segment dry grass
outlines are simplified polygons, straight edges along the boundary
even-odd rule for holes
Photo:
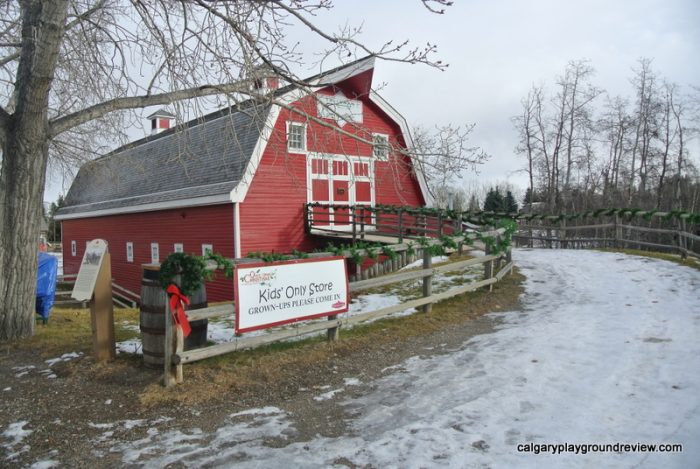
[[[37,322],[34,337],[2,343],[4,349],[10,350],[15,349],[34,349],[43,356],[54,356],[69,352],[79,352],[90,353],[92,349],[92,333],[90,313],[89,309],[54,308],[51,312],[48,323],[44,324]],[[138,336],[139,332],[125,327],[124,323],[139,326],[139,309],[114,309],[115,331],[116,341],[122,341]]]
[[[340,341],[328,344],[323,337],[314,337],[303,341],[278,343],[248,351],[237,352],[184,366],[185,382],[181,385],[167,389],[154,382],[139,395],[142,406],[149,407],[169,402],[191,404],[219,399],[223,396],[229,396],[241,402],[267,392],[272,384],[278,388],[288,388],[290,393],[304,385],[300,376],[308,374],[308,370],[328,371],[339,358],[356,356],[360,359],[375,350],[394,345],[398,345],[416,336],[425,335],[466,323],[485,313],[508,310],[517,307],[524,277],[516,271],[495,285],[493,294],[484,289],[455,297],[433,305],[433,311],[428,315],[417,313],[412,315],[385,319],[341,331]]]
[[[101,366],[90,361],[72,364],[71,373],[84,374],[88,382],[103,385],[115,380],[132,382],[141,406],[146,408],[175,403],[190,404],[228,399],[234,399],[243,405],[270,393],[283,397],[287,392],[291,394],[303,386],[314,385],[307,380],[320,374],[330,374],[336,360],[346,358],[360,363],[373,353],[381,353],[387,347],[399,347],[408,340],[466,323],[487,312],[511,309],[517,306],[523,276],[516,271],[494,286],[494,292],[483,289],[446,300],[434,305],[430,315],[419,313],[408,316],[385,319],[341,331],[339,342],[328,343],[323,336],[312,337],[305,340],[272,344],[252,350],[233,353],[186,365],[184,384],[168,389],[163,388],[157,378],[158,370],[146,370],[139,355],[120,354],[114,362]],[[67,352],[83,352],[87,356],[91,355],[92,347],[90,312],[84,309],[54,309],[47,325],[37,324],[35,337],[2,344],[3,351],[21,350],[39,354],[44,357],[55,357]],[[116,341],[122,341],[136,336],[140,333],[132,328],[140,322],[138,309],[114,309]]]

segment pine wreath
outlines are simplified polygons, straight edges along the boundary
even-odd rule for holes
[[[210,278],[212,273],[206,269],[206,264],[204,258],[197,256],[193,256],[183,253],[172,253],[168,257],[161,265],[160,272],[160,283],[165,290],[170,284],[176,284],[184,296],[190,296],[200,289],[204,281]],[[175,278],[180,275],[180,281],[176,283]]]

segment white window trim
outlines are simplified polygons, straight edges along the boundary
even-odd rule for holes
[[[159,244],[157,243],[151,243],[151,247],[150,251],[151,255],[151,262],[155,264],[160,262]],[[156,255],[155,257],[154,255],[154,251]],[[155,247],[155,252],[154,250]]]
[[[133,242],[126,242],[126,260],[131,263],[134,261],[134,257]]]
[[[201,245],[202,249],[202,256],[204,256],[206,255],[206,251],[209,250],[213,255],[214,251],[213,248],[213,244],[203,244]]]
[[[388,134],[380,133],[372,133],[372,139],[373,143],[372,148],[372,155],[375,160],[380,161],[388,161],[391,151],[389,136]],[[374,151],[378,148],[374,143],[375,137],[383,137],[386,141],[386,155],[382,156],[377,155]]]
[[[172,252],[177,253],[184,253],[184,250],[183,243],[174,243],[173,247],[174,251]]]
[[[71,254],[74,258],[77,254],[77,244],[75,240],[72,240],[71,243]]]
[[[289,153],[300,154],[308,154],[307,135],[307,124],[303,122],[289,120],[286,124],[286,136],[287,150]],[[302,149],[294,148],[290,148],[290,141],[289,137],[290,133],[290,128],[293,126],[297,126],[302,127],[302,141],[303,147]]]
[[[373,207],[376,205],[375,158],[364,156],[353,156],[336,154],[314,153],[307,153],[306,171],[307,175],[307,203],[314,202],[312,188],[312,180],[322,178],[313,176],[326,176],[329,182],[331,188],[334,180],[344,180],[348,181],[349,193],[348,201],[335,202],[334,198],[335,192],[330,189],[328,205],[356,205],[355,181],[370,183],[370,197],[371,201],[369,206]],[[312,174],[312,159],[321,159],[329,161],[329,174],[317,175]],[[333,160],[348,161],[349,168],[348,175],[337,175],[333,174]],[[354,162],[366,163],[369,163],[369,176],[354,176]],[[330,228],[334,226],[331,222]]]

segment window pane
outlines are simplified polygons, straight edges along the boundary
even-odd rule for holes
[[[290,123],[288,131],[288,148],[291,149],[301,150],[305,150],[305,143],[304,134],[305,128],[303,124],[294,124]]]
[[[373,137],[373,155],[378,158],[386,158],[388,155],[389,146],[387,137],[383,135],[378,135],[374,134]]]

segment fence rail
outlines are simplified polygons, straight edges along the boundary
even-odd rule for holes
[[[700,259],[700,237],[697,224],[691,224],[682,219],[669,219],[665,213],[640,212],[649,214],[646,218],[624,218],[617,214],[610,216],[602,216],[613,220],[603,220],[595,225],[586,220],[564,220],[557,217],[544,217],[538,220],[519,220],[519,227],[513,238],[517,246],[553,248],[636,248],[640,249],[651,248],[679,254],[684,258],[689,256]]]
[[[510,251],[495,255],[488,254],[481,257],[433,267],[431,254],[426,248],[423,252],[423,268],[419,270],[389,274],[376,278],[356,281],[349,284],[350,293],[368,289],[412,280],[423,279],[423,296],[409,301],[349,317],[330,316],[327,320],[322,320],[306,323],[293,328],[279,330],[260,336],[242,337],[230,342],[193,350],[185,351],[181,328],[173,323],[170,311],[166,311],[164,373],[164,385],[169,386],[183,381],[183,365],[189,363],[220,355],[319,332],[326,330],[330,340],[337,340],[339,328],[389,316],[397,312],[413,308],[423,307],[423,312],[430,312],[431,304],[484,287],[490,288],[514,268]],[[432,294],[432,282],[435,274],[439,273],[460,271],[475,265],[483,265],[485,279],[453,288],[438,294]],[[221,305],[187,312],[188,320],[194,320],[235,314],[235,305]],[[403,249],[400,245],[391,248]],[[165,301],[167,309],[169,303]]]
[[[124,308],[136,308],[140,303],[140,295],[116,283],[112,280],[113,303]],[[55,304],[58,306],[66,306],[80,304],[82,308],[87,308],[87,302],[79,302],[71,299],[72,290],[57,290],[56,293],[57,300]],[[66,274],[64,275],[59,275],[57,279],[58,283],[66,286],[70,286],[74,285],[77,278],[77,274]]]
[[[380,208],[361,205],[309,204],[305,205],[305,221],[307,232],[318,232],[337,233],[342,230],[352,234],[352,241],[364,240],[368,234],[397,237],[400,243],[406,238],[421,236],[426,237],[440,237],[445,234],[450,234],[462,231],[462,217],[448,215],[446,211],[440,211],[434,214],[421,212],[421,210],[405,207],[390,207]]]

